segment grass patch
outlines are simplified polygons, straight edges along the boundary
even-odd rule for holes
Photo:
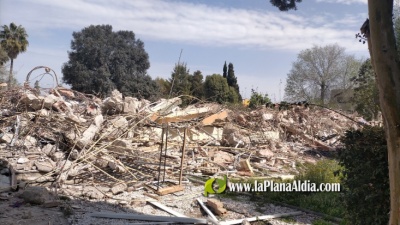
[[[260,196],[263,201],[272,203],[279,202],[284,203],[306,209],[326,214],[334,217],[343,218],[345,214],[345,210],[343,206],[343,201],[341,197],[341,193],[329,192],[308,193],[292,192],[269,192],[269,193],[258,194],[261,195],[255,198],[260,200]]]

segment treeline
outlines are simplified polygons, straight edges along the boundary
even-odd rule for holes
[[[114,32],[111,25],[92,25],[83,29],[79,32],[74,32],[69,55],[69,61],[65,63],[62,69],[63,77],[63,81],[68,84],[74,89],[81,92],[93,94],[100,96],[108,96],[113,89],[117,89],[125,95],[136,97],[140,99],[144,98],[152,101],[162,98],[169,98],[178,96],[182,96],[183,103],[186,105],[204,100],[222,103],[239,103],[242,99],[232,63],[223,66],[223,75],[218,74],[214,74],[204,77],[200,70],[191,73],[185,62],[176,64],[169,79],[159,78],[153,79],[146,73],[150,66],[149,57],[144,48],[144,44],[140,39],[136,39],[135,34],[131,31],[120,31]]]
[[[192,74],[185,63],[181,64],[176,64],[169,79],[156,78],[156,82],[160,88],[160,93],[161,97],[165,98],[178,96],[182,96],[184,104],[188,104],[200,101],[210,101],[220,103],[238,103],[242,101],[242,98],[239,91],[239,86],[237,83],[237,79],[234,72],[234,67],[232,63],[229,63],[229,69],[227,70],[226,61],[223,67],[223,75],[218,74],[214,74],[204,77],[201,71],[197,70]]]

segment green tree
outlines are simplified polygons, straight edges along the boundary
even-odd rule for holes
[[[203,76],[201,72],[202,71],[196,70],[189,78],[191,85],[191,90],[190,88],[191,95],[201,100],[204,98],[204,87]]]
[[[301,101],[305,100],[321,104],[325,104],[331,89],[349,89],[350,78],[356,75],[359,67],[354,65],[359,65],[358,61],[353,56],[345,54],[345,49],[336,44],[332,45],[322,46],[315,46],[312,48],[301,51],[298,55],[296,62],[294,62],[288,75],[285,90],[285,98],[290,101]]]
[[[64,64],[62,70],[64,82],[71,85],[73,89],[81,92],[95,94],[101,96],[108,95],[113,89],[117,89],[125,95],[141,98],[148,98],[151,96],[155,96],[159,93],[157,85],[146,72],[150,65],[147,53],[144,48],[144,43],[140,40],[135,38],[135,34],[131,31],[120,31],[114,32],[111,25],[92,25],[83,29],[79,32],[73,32],[73,39],[71,43],[71,50],[69,53],[69,61]]]
[[[237,79],[235,75],[234,68],[232,63],[229,63],[228,68],[227,76],[226,79],[229,86],[234,88],[235,89],[240,101],[242,100],[239,89],[239,85],[237,83]]]
[[[223,67],[223,77],[226,78],[227,78],[227,67],[226,60]]]
[[[221,103],[219,104],[230,102],[234,103],[238,101],[237,95],[234,94],[236,94],[236,90],[230,88],[225,78],[219,74],[212,74],[214,75],[207,76],[204,83],[204,91],[206,99],[206,100],[214,102]]]
[[[365,21],[360,30],[362,35],[367,41],[372,67],[376,74],[379,93],[379,100],[383,118],[387,143],[388,151],[390,190],[390,214],[389,225],[400,225],[400,143],[400,128],[399,130],[400,119],[400,57],[397,51],[400,47],[400,43],[396,39],[392,18],[394,2],[393,0],[384,0],[380,1],[372,0],[368,0],[368,7],[369,19]],[[271,0],[273,4],[283,10],[296,9],[295,0],[291,0],[292,4],[286,0]],[[283,7],[279,7],[280,3]]]
[[[253,89],[251,89],[251,93],[252,93],[250,98],[249,107],[251,108],[255,108],[261,105],[264,105],[268,103],[271,103],[271,101],[267,94],[264,95],[264,96],[260,93],[256,91]]]
[[[354,99],[353,99],[355,106],[356,111],[361,115],[367,120],[376,119],[380,110],[379,105],[379,95],[377,85],[375,79],[375,74],[372,67],[370,60],[371,59],[367,59],[362,65],[357,76],[352,79],[355,85],[354,92]]]
[[[171,84],[168,80],[161,78],[157,77],[155,80],[156,84],[157,83],[159,91],[160,91],[160,97],[164,98],[168,98],[170,92]]]
[[[3,24],[2,29],[0,32],[0,44],[5,51],[6,51],[8,56],[10,60],[10,67],[8,83],[8,86],[9,90],[12,86],[13,82],[13,67],[14,59],[21,53],[26,51],[29,44],[28,39],[27,41],[28,36],[26,30],[20,25],[18,26],[14,23],[10,23],[10,26],[4,25]]]
[[[270,0],[271,4],[279,8],[279,10],[284,11],[292,10],[292,9],[296,10],[297,8],[296,3],[299,3],[303,1],[301,0]]]
[[[186,95],[190,95],[191,84],[190,79],[190,75],[189,70],[186,65],[187,64],[176,64],[171,75],[171,79],[170,77],[169,81],[171,84],[171,95],[173,96]]]
[[[5,51],[1,45],[0,46],[0,66],[4,66],[4,65],[9,59],[9,58],[6,51]]]

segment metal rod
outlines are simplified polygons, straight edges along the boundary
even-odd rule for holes
[[[181,162],[180,169],[179,184],[180,186],[182,181],[183,167],[184,159],[185,151],[186,139],[187,131],[187,127],[185,127],[184,132],[184,136],[182,150]]]
[[[165,147],[164,162],[164,171],[163,178],[163,182],[165,181],[166,167],[167,151],[168,140],[169,128],[169,124],[167,123],[166,133],[165,137],[166,135]]]
[[[157,191],[158,191],[160,186],[159,181],[160,183],[161,167],[162,157],[164,142],[164,136],[165,128],[163,125],[161,137],[162,138],[161,142],[160,151],[159,166],[158,171],[158,177],[157,182],[158,180],[157,187]]]

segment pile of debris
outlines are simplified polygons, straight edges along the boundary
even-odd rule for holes
[[[164,179],[176,180],[179,175],[183,138],[186,129],[186,149],[183,165],[185,173],[199,176],[229,173],[233,176],[265,176],[273,172],[296,173],[295,161],[307,159],[307,154],[302,154],[310,149],[325,151],[332,151],[340,144],[338,138],[346,130],[351,127],[357,128],[360,124],[328,109],[314,109],[299,107],[282,111],[264,108],[245,112],[232,111],[216,104],[207,104],[191,105],[183,109],[179,108],[181,98],[164,99],[154,103],[130,97],[124,97],[115,89],[111,96],[103,100],[64,88],[53,88],[49,94],[41,95],[30,89],[20,89],[11,93],[3,93],[1,98],[0,143],[0,150],[2,173],[12,174],[14,182],[56,182],[62,184],[76,184],[80,182],[91,180],[96,183],[117,184],[110,188],[114,194],[130,187],[136,189],[152,181],[158,176],[160,164],[165,167]],[[160,161],[160,145],[165,149],[165,160]]]
[[[31,184],[39,184],[57,187],[61,193],[71,196],[83,196],[94,199],[110,198],[122,192],[143,189],[162,195],[181,190],[180,185],[183,179],[195,182],[204,177],[228,174],[232,177],[290,177],[297,173],[296,163],[306,161],[315,162],[315,157],[334,150],[340,145],[339,137],[347,129],[362,126],[358,118],[349,119],[349,116],[326,109],[297,107],[287,110],[270,109],[263,107],[256,110],[235,111],[214,103],[203,103],[180,108],[182,101],[179,97],[151,102],[130,97],[124,97],[115,89],[110,97],[102,99],[61,87],[54,88],[47,92],[25,87],[7,92],[0,92],[0,192]]]

